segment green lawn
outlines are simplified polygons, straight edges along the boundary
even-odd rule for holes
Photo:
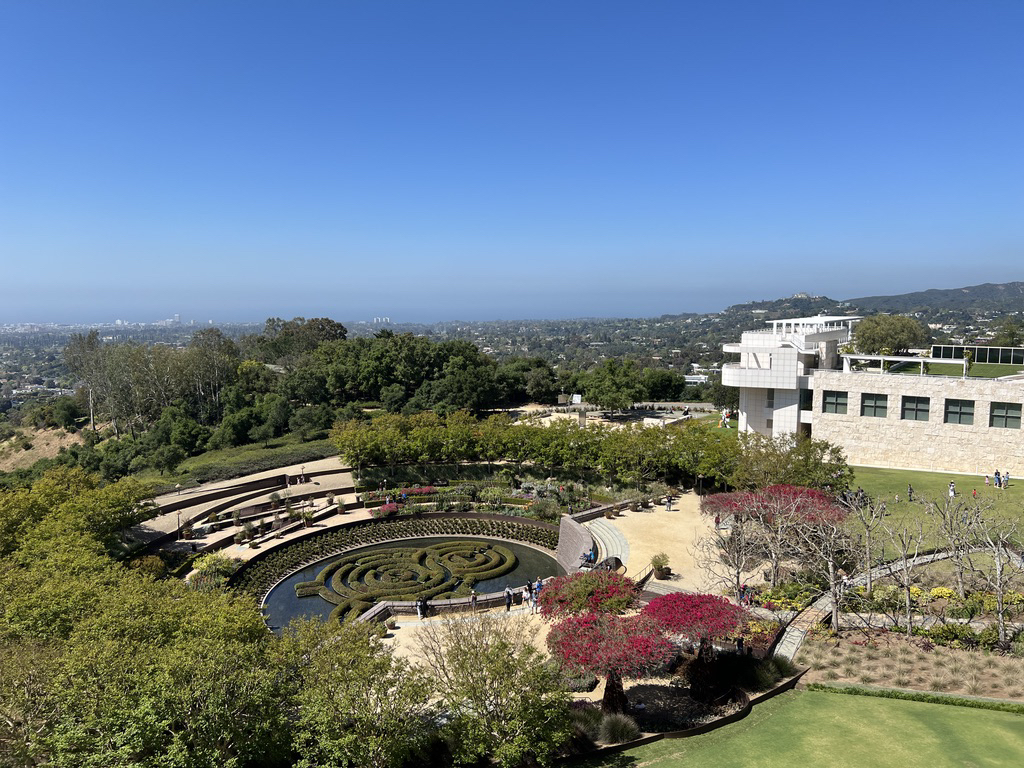
[[[1011,479],[1011,485],[1005,489],[996,489],[991,485],[985,486],[983,477],[944,473],[862,467],[853,467],[854,475],[853,488],[861,487],[873,498],[885,501],[889,515],[888,520],[895,522],[906,515],[912,520],[921,520],[927,533],[933,526],[934,520],[928,513],[928,505],[918,502],[922,500],[943,504],[948,496],[948,483],[954,481],[959,494],[958,501],[974,504],[973,490],[977,491],[977,500],[993,517],[1020,518],[1024,513],[1024,480]],[[907,502],[907,483],[914,487],[915,503]],[[938,545],[940,541],[930,536],[926,543],[930,545]],[[900,502],[895,501],[898,494]]]
[[[666,739],[604,758],[578,762],[585,767],[720,768],[784,768],[799,767],[942,768],[946,766],[1013,766],[1024,762],[1024,716],[969,708],[818,692],[789,692],[756,707],[746,719],[706,734],[685,739]]]
[[[1019,365],[983,363],[976,363],[971,368],[968,374],[968,378],[997,378],[1020,373],[1024,368]],[[925,375],[933,375],[961,377],[963,372],[962,365],[958,363],[930,363]],[[912,363],[902,363],[891,368],[889,373],[897,373],[903,375],[920,375],[920,365]]]

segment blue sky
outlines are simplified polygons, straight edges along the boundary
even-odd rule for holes
[[[185,319],[260,320],[268,316],[328,316],[345,321],[388,314],[395,321],[637,315],[720,310],[732,303],[806,291],[841,298],[1024,279],[1024,4],[1018,0],[626,2],[423,2],[352,1],[55,2],[37,0],[0,4],[0,322]]]

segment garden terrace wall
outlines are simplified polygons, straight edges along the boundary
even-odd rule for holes
[[[580,557],[585,553],[590,553],[594,548],[594,542],[588,530],[577,520],[564,515],[560,520],[558,546],[556,552],[556,561],[567,574],[577,571],[581,563]]]
[[[228,497],[233,497],[253,491],[264,491],[285,486],[287,475],[281,474],[212,489],[207,491],[193,492],[183,496],[176,496],[171,500],[159,505],[157,509],[159,514],[164,514],[195,506]]]

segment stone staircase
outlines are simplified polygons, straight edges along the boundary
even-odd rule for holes
[[[595,519],[585,524],[597,546],[598,552],[598,563],[608,557],[618,557],[622,563],[628,565],[630,550],[628,542],[616,526],[604,519]]]

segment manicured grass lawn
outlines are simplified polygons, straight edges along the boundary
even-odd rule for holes
[[[976,363],[971,368],[968,375],[969,378],[997,378],[1020,373],[1024,368],[1019,365],[982,363]],[[963,373],[962,365],[958,363],[930,363],[926,375],[954,376],[961,377]],[[888,372],[906,375],[921,375],[919,366],[912,363],[906,363],[894,367]]]
[[[950,706],[818,692],[790,692],[755,707],[748,718],[707,734],[686,739],[666,739],[599,760],[584,761],[578,764],[588,768],[642,766],[662,768],[782,768],[801,767],[942,768],[946,766],[1012,766],[1024,762],[1024,716]]]
[[[854,475],[853,487],[861,486],[871,496],[892,504],[898,494],[902,502],[906,500],[908,483],[913,486],[915,497],[933,501],[941,501],[947,497],[949,481],[953,481],[962,501],[973,501],[972,490],[977,489],[978,499],[1002,507],[1012,507],[1016,512],[1024,511],[1024,499],[1021,495],[1024,481],[1011,478],[1010,486],[1005,489],[996,489],[991,485],[985,487],[984,476],[963,475],[939,472],[930,472],[864,467],[853,467]],[[992,472],[1003,468],[994,465]]]
[[[959,495],[956,500],[971,506],[975,503],[971,490],[977,490],[977,501],[992,517],[1019,518],[1024,515],[1024,481],[1011,478],[1011,485],[1005,489],[997,489],[990,485],[986,488],[983,477],[943,473],[861,467],[853,467],[854,475],[853,488],[862,487],[871,498],[886,502],[890,520],[895,523],[897,519],[921,520],[927,533],[931,530],[935,521],[928,513],[928,505],[918,502],[922,500],[944,504],[948,497],[948,483],[954,481]],[[915,503],[907,502],[907,483],[914,487]],[[929,536],[926,543],[931,546],[941,542]],[[898,495],[900,502],[894,501]]]

